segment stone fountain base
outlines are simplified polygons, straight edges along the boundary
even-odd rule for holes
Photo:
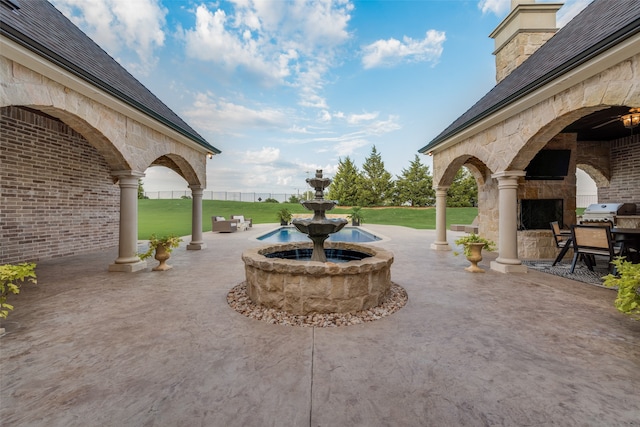
[[[294,243],[274,245],[246,250],[242,256],[245,265],[247,294],[254,303],[295,314],[304,315],[315,313],[346,313],[364,310],[377,306],[383,302],[391,287],[390,267],[393,262],[393,254],[380,248],[344,242],[325,242],[325,249],[360,252],[368,256],[360,260],[341,263],[308,261],[277,258],[267,258],[267,254],[313,248],[311,242],[298,242]]]

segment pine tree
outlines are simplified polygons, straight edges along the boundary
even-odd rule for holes
[[[332,200],[337,200],[340,205],[345,205],[350,206],[357,205],[358,198],[357,197],[358,190],[357,186],[359,173],[357,168],[351,159],[347,156],[344,160],[340,159],[337,171],[328,190],[328,198]]]
[[[392,199],[394,185],[391,174],[385,170],[381,156],[377,151],[375,146],[373,146],[370,156],[366,158],[359,175],[358,186],[358,200],[360,206],[379,206],[385,204]]]
[[[398,177],[395,185],[394,204],[398,205],[402,205],[409,202],[411,206],[432,206],[435,202],[435,192],[432,187],[432,177],[430,173],[429,166],[421,164],[419,156],[416,154],[414,159],[410,164],[409,169],[402,169],[402,175]]]
[[[467,169],[466,167],[462,167],[458,171],[452,183],[447,192],[447,207],[466,207],[477,206],[478,196],[478,189],[475,179]]]

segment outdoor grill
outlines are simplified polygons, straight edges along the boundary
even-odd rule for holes
[[[632,203],[598,203],[589,205],[585,210],[582,216],[582,222],[586,223],[603,222],[601,223],[610,222],[615,226],[617,223],[617,217],[623,215],[636,215],[636,205]]]

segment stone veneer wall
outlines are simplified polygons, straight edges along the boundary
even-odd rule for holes
[[[1,108],[0,160],[0,263],[11,263],[41,260],[84,253],[118,245],[119,203],[119,187],[114,184],[106,161],[86,139],[67,125],[51,117],[18,107]]]
[[[521,32],[516,35],[495,54],[496,64],[496,82],[498,83],[502,80],[521,64],[541,46],[555,34],[555,31],[542,31],[538,32]]]
[[[572,153],[567,176],[562,180],[521,180],[518,192],[518,202],[522,199],[563,199],[563,220],[565,229],[576,222],[576,178],[575,174],[577,157],[576,152],[576,134],[558,134],[548,142],[544,149],[570,149]],[[558,254],[551,231],[547,228],[537,230],[518,230],[518,254],[521,259],[553,259]]]
[[[611,177],[609,187],[598,187],[598,203],[614,202],[635,203],[640,213],[640,135],[634,135],[629,137],[616,140],[610,143],[610,149]]]

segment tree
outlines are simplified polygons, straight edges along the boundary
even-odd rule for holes
[[[457,172],[453,182],[447,192],[447,207],[468,207],[477,206],[478,198],[478,191],[475,179],[467,169],[466,167],[462,167]]]
[[[377,151],[375,146],[373,146],[370,156],[366,158],[359,175],[358,186],[358,205],[363,206],[377,206],[386,204],[392,198],[394,185],[391,174],[385,170],[381,156]]]
[[[432,206],[435,201],[435,192],[432,187],[432,177],[430,173],[429,166],[421,164],[419,156],[416,154],[414,159],[411,163],[409,169],[403,169],[402,174],[395,182],[394,204],[398,205],[402,205],[409,202],[411,206]]]
[[[142,179],[138,179],[138,185],[137,198],[140,199],[144,199],[148,198],[146,195],[145,197],[143,183]]]
[[[332,200],[337,200],[340,205],[348,205],[352,206],[357,204],[358,200],[358,169],[349,157],[347,156],[344,160],[340,159],[337,171],[328,190],[328,198]]]

